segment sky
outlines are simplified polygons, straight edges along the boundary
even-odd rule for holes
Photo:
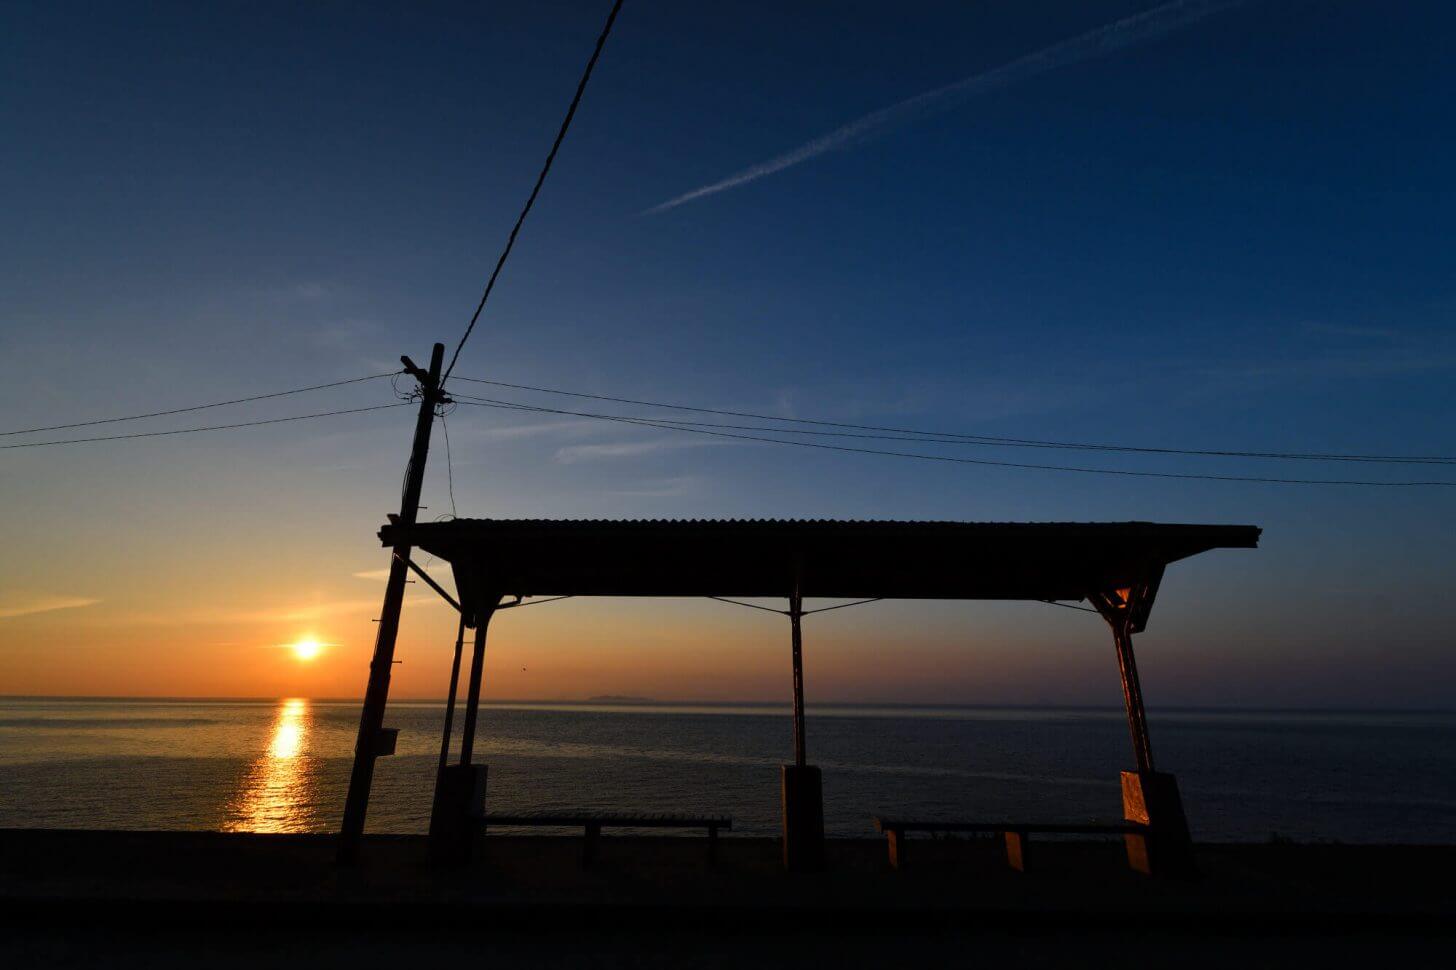
[[[627,0],[557,162],[457,370],[458,376],[762,414],[984,435],[1201,449],[1455,455],[1456,352],[1451,37],[1456,14],[1446,3],[1282,2],[681,3]],[[609,3],[6,4],[0,14],[0,431],[154,411],[387,372],[459,338],[574,90]],[[425,517],[764,517],[1211,522],[1261,525],[1261,549],[1217,551],[1170,567],[1138,654],[1149,705],[1449,708],[1456,693],[1456,609],[1449,594],[1456,489],[1278,485],[1080,474],[856,455],[678,433],[564,416],[461,406],[448,417],[450,473],[438,424],[425,484]],[[374,533],[395,505],[413,419],[406,407],[240,430],[0,451],[8,553],[0,567],[0,694],[359,697],[388,563]],[[812,702],[1120,704],[1111,638],[1097,617],[1033,603],[900,603],[836,611],[805,621],[806,693]],[[790,692],[788,624],[769,614],[703,601],[574,600],[501,615],[491,626],[486,696],[570,700],[608,693],[696,700],[784,700]],[[1191,474],[1456,481],[1455,469],[920,445],[940,455]],[[188,427],[393,403],[387,379],[197,414],[1,439],[1,443]],[[442,697],[455,626],[450,610],[415,584],[406,606],[393,697]],[[490,396],[533,405],[640,415],[663,411],[494,388]],[[325,644],[311,661],[288,648],[302,638]]]

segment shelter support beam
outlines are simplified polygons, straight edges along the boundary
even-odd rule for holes
[[[380,744],[403,602],[413,538],[410,531],[416,522],[429,443],[436,407],[445,400],[440,381],[444,345],[434,344],[428,373],[403,357],[406,370],[420,382],[421,398],[399,515],[392,520],[397,530],[363,705],[337,851],[338,862],[347,865],[357,860],[365,823],[376,758],[382,748]]]
[[[1190,877],[1195,872],[1191,839],[1175,776],[1155,770],[1143,696],[1133,648],[1133,633],[1143,631],[1161,576],[1161,568],[1150,571],[1148,580],[1121,589],[1092,593],[1088,598],[1111,627],[1131,739],[1136,770],[1120,773],[1124,818],[1143,827],[1142,831],[1127,834],[1124,839],[1130,867],[1149,875]]]
[[[819,767],[807,764],[806,750],[801,620],[804,615],[800,583],[797,578],[790,599],[793,690],[793,730],[794,764],[781,766],[781,793],[783,817],[783,865],[790,871],[811,871],[822,868],[824,860],[822,777]]]
[[[468,862],[483,831],[488,772],[488,766],[473,763],[473,751],[477,728],[487,630],[495,609],[493,605],[475,617],[473,646],[458,764],[448,764],[448,734],[443,744],[430,827],[430,856],[437,864],[460,865]],[[451,707],[453,707],[464,638],[463,624],[451,680]],[[500,597],[493,597],[483,601],[496,604]]]
[[[483,667],[487,628],[495,609],[491,607],[483,611],[476,619],[474,644],[460,754],[460,765],[467,766],[471,764],[478,716],[478,709],[483,673]]]
[[[1145,709],[1132,641],[1131,633],[1114,627],[1114,642],[1135,763],[1139,772],[1150,772],[1154,770],[1153,756]]]
[[[453,724],[466,625],[466,616],[461,613],[453,657],[447,696],[447,700],[437,772],[443,772],[448,763],[451,744],[453,736]]]
[[[797,585],[791,597],[789,614],[791,628],[793,711],[793,742],[795,765],[800,768],[806,765],[806,750],[802,642],[802,599]]]

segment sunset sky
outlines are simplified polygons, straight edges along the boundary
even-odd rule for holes
[[[547,185],[456,374],[574,391],[795,417],[989,435],[1198,449],[1456,455],[1456,208],[1451,5],[1303,0],[1191,5],[1204,15],[1141,34],[1146,1],[705,5],[628,0]],[[385,372],[459,338],[560,120],[610,3],[6,4],[0,12],[0,213],[0,431],[168,409]],[[448,418],[456,511],[482,517],[804,517],[1249,523],[1265,528],[1260,550],[1216,552],[1170,568],[1139,654],[1149,705],[1450,707],[1456,684],[1456,603],[1451,595],[1455,487],[1282,486],[1015,470],[813,450],[464,406]],[[374,533],[396,506],[413,416],[405,408],[207,434],[0,451],[7,554],[0,568],[0,694],[356,697],[363,689],[387,560]],[[1041,604],[888,604],[839,611],[805,621],[808,701],[1120,704],[1111,640],[1098,618]],[[710,601],[571,601],[502,615],[492,626],[486,696],[566,700],[608,693],[711,700],[781,700],[790,694],[787,621]],[[1456,481],[1456,468],[964,448],[938,454],[1112,469],[1255,476]],[[0,438],[0,444],[237,422],[394,402],[387,379],[310,394],[141,422]],[[419,584],[409,589],[393,697],[442,697],[455,621]],[[641,415],[663,412],[496,388],[489,396],[545,406]],[[425,487],[426,518],[452,511],[439,425]],[[1093,57],[1058,45],[1131,17]],[[876,116],[917,96],[1018,63],[990,81]]]

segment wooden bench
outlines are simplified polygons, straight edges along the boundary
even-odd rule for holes
[[[708,860],[710,864],[716,863],[718,834],[719,830],[732,831],[732,819],[726,816],[711,817],[662,814],[600,814],[566,813],[488,814],[484,818],[484,826],[583,827],[585,834],[582,856],[582,866],[590,866],[596,858],[602,828],[705,828],[708,833]]]
[[[917,831],[926,832],[985,834],[998,834],[1004,837],[1008,865],[1019,871],[1026,871],[1030,836],[1034,834],[1070,834],[1125,835],[1146,832],[1146,827],[1137,823],[1085,824],[970,823],[966,822],[910,820],[890,817],[874,816],[875,828],[887,837],[890,866],[896,869],[903,867],[906,848],[905,833]]]

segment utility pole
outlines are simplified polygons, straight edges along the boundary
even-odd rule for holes
[[[445,345],[437,343],[433,348],[428,372],[422,370],[407,357],[401,357],[406,372],[419,381],[421,398],[409,463],[406,473],[401,507],[396,520],[399,542],[394,546],[356,743],[355,754],[337,851],[338,862],[352,864],[358,857],[386,706],[411,552],[411,527],[416,523],[433,420],[437,406],[447,401],[440,380]]]

